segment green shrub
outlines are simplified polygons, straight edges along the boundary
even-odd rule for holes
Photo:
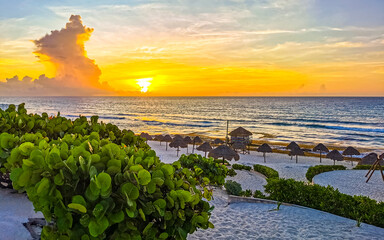
[[[252,190],[248,189],[244,191],[241,195],[247,197],[251,197],[252,195]]]
[[[195,174],[199,181],[218,185],[222,185],[225,183],[225,179],[227,175],[228,170],[225,165],[221,165],[215,162],[213,158],[206,158],[196,154],[184,155],[184,154],[178,159],[182,167],[192,170]],[[209,181],[205,180],[208,179]]]
[[[218,159],[214,159],[215,163],[222,164],[223,164],[224,161],[224,165],[228,166],[232,166],[231,165],[227,160]]]
[[[61,139],[49,141],[38,136],[34,142],[25,142],[13,148],[7,160],[7,169],[11,171],[10,177],[16,190],[26,192],[36,211],[41,211],[50,225],[44,227],[41,234],[41,239],[182,239],[186,239],[188,234],[192,233],[198,228],[206,229],[214,226],[209,221],[211,208],[208,202],[202,200],[202,198],[210,199],[211,191],[201,185],[199,180],[195,173],[186,168],[182,168],[178,161],[171,165],[160,162],[153,150],[138,148],[134,141],[128,147],[124,144],[118,145],[114,143],[109,139],[100,139],[98,133],[94,132],[90,135],[83,136],[78,134],[66,135]]]
[[[265,187],[265,192],[270,194],[268,198],[282,202],[290,203],[308,207],[324,211],[344,217],[360,221],[380,227],[384,227],[384,202],[378,203],[376,201],[364,196],[352,196],[341,193],[329,186],[325,187],[316,184],[312,185],[290,179],[285,179],[269,178]]]
[[[250,171],[252,168],[249,166],[238,164],[232,164],[232,168],[238,170],[245,170]]]
[[[371,165],[357,165],[352,169],[355,170],[368,170],[373,166]],[[380,169],[379,166],[376,166],[375,169],[378,170]]]
[[[275,170],[269,167],[262,165],[256,164],[254,165],[253,166],[254,170],[262,174],[268,178],[278,178],[279,176],[278,172]]]
[[[261,198],[265,199],[267,197],[259,190],[255,190],[255,191],[253,195],[254,198]]]
[[[227,175],[231,177],[236,176],[237,175],[236,171],[232,168],[228,169]]]
[[[241,196],[242,190],[242,188],[240,184],[235,181],[229,180],[227,181],[226,181],[225,185],[224,185],[226,189],[226,190],[228,193],[229,194],[237,196]]]
[[[346,168],[345,166],[339,165],[318,165],[316,166],[312,166],[308,168],[306,175],[307,180],[311,182],[312,182],[313,177],[321,173],[326,172],[338,170],[345,170]]]

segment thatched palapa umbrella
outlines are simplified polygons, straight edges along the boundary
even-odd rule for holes
[[[212,157],[216,159],[223,158],[223,165],[224,163],[224,159],[230,160],[235,159],[235,161],[238,161],[240,158],[238,154],[233,150],[229,147],[225,145],[221,145],[216,148],[210,151],[208,155],[208,157]]]
[[[293,141],[285,148],[290,150],[292,151],[294,148],[300,148],[298,144],[296,142]],[[291,156],[291,161],[292,159],[292,154]]]
[[[167,150],[168,142],[172,142],[172,137],[169,135],[165,135],[163,139],[164,142],[166,142],[166,152]]]
[[[345,155],[347,155],[351,157],[352,158],[353,155],[360,155],[360,152],[356,149],[353,147],[350,146],[348,147],[344,150],[342,154]],[[353,162],[351,159],[352,166],[353,166]]]
[[[304,152],[301,148],[297,147],[299,148],[293,148],[290,153],[291,156],[296,156],[296,163],[298,163],[298,156],[301,155],[299,156],[304,156]]]
[[[375,163],[378,158],[378,155],[377,154],[372,152],[373,153],[370,153],[363,157],[359,163],[357,164],[360,165],[371,165]]]
[[[218,138],[216,138],[213,142],[213,144],[217,145],[225,143],[224,142],[224,141]]]
[[[162,135],[157,135],[153,138],[156,140],[160,142],[160,146],[161,144],[161,143],[163,140],[164,136]]]
[[[316,152],[320,152],[320,162],[321,164],[322,156],[323,151],[324,153],[328,153],[329,151],[329,150],[324,144],[320,143],[312,149],[314,150],[312,151]]]
[[[338,161],[343,161],[343,157],[341,153],[337,150],[333,150],[327,154],[326,157],[327,158],[329,158],[333,160],[334,162],[334,166],[335,164],[336,159]]]
[[[148,140],[152,140],[152,138],[148,133],[142,132],[140,135],[140,137],[144,138],[144,140],[145,138],[147,143]]]
[[[203,144],[196,148],[196,149],[200,151],[204,151],[205,152],[205,156],[206,158],[206,153],[212,150],[212,148],[210,144],[208,143],[210,142],[204,142]]]
[[[185,139],[180,135],[176,135],[172,138],[174,139],[178,139],[183,140]]]
[[[187,155],[188,153],[188,144],[191,144],[192,143],[192,139],[188,136],[187,136],[183,139],[184,141],[187,145]]]
[[[193,142],[193,146],[192,153],[194,153],[195,144],[202,143],[203,142],[199,136],[195,136],[197,137],[194,137]]]
[[[260,152],[264,153],[263,154],[264,160],[265,163],[266,161],[266,154],[267,152],[271,153],[272,152],[272,148],[266,143],[264,143],[259,147],[258,147],[257,151]]]
[[[177,155],[178,157],[178,152],[181,150],[178,148],[182,147],[180,148],[186,148],[187,146],[187,145],[184,141],[183,139],[178,138],[174,138],[172,142],[168,145],[172,148],[177,148]]]

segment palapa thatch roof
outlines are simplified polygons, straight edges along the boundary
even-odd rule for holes
[[[363,157],[359,163],[357,164],[360,165],[372,165],[378,158],[378,154],[371,152],[373,153],[370,153]]]
[[[158,141],[163,141],[164,136],[162,135],[157,135],[153,137],[155,138],[154,139]]]
[[[259,147],[258,147],[257,151],[260,152],[266,153],[267,152],[271,153],[272,152],[272,148],[266,143],[264,143]]]
[[[172,140],[172,137],[170,135],[166,135],[164,136],[162,141],[169,142],[173,141]]]
[[[230,136],[237,137],[245,137],[253,135],[250,131],[247,130],[242,127],[239,127],[229,133]]]
[[[233,150],[227,146],[225,145],[221,145],[216,148],[210,151],[208,155],[210,157],[212,157],[216,159],[223,158],[229,160],[235,159],[236,161],[240,159],[240,156]]]
[[[180,135],[176,135],[172,138],[174,139],[178,139],[183,140],[185,139]]]
[[[296,142],[292,141],[286,148],[290,150],[291,150],[295,148],[300,148],[298,144]]]
[[[341,153],[337,150],[333,150],[327,154],[326,157],[331,159],[333,160],[342,161],[343,159],[343,157]]]
[[[197,137],[194,137],[193,142],[194,143],[202,143],[203,142],[199,136],[195,136]]]
[[[204,142],[203,144],[196,148],[197,150],[201,151],[208,152],[212,150],[212,148],[209,142]]]
[[[183,148],[187,148],[187,143],[184,142],[184,140],[178,138],[174,138],[172,142],[168,145],[171,147],[174,148],[179,148],[179,147]]]
[[[148,133],[142,132],[140,135],[140,137],[145,138],[147,140],[152,140],[152,138]]]
[[[314,150],[312,151],[317,152],[324,152],[328,153],[329,151],[329,150],[324,144],[320,143],[312,149]]]
[[[217,144],[218,145],[219,144],[223,144],[224,142],[224,141],[218,138],[216,138],[213,142],[213,144]]]
[[[342,154],[345,155],[351,155],[349,156],[356,155],[360,155],[360,152],[356,149],[353,147],[350,146],[348,147],[344,150]]]
[[[185,136],[187,137],[183,137],[185,138],[183,139],[185,143],[189,144],[192,143],[192,139],[188,136]]]
[[[300,148],[299,147],[291,149],[290,154],[292,156],[304,156],[304,151]]]

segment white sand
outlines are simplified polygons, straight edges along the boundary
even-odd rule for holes
[[[28,200],[27,196],[23,194],[13,193],[12,194],[13,190],[7,189],[0,189],[0,240],[12,240],[31,239],[31,235],[27,230],[22,224],[28,222],[28,218],[40,218],[44,216],[40,213],[35,213],[32,203]]]
[[[356,221],[312,209],[281,205],[279,211],[269,211],[277,206],[273,204],[253,203],[233,203],[228,206],[224,196],[216,196],[212,202],[215,206],[211,219],[211,222],[215,225],[215,229],[200,230],[189,236],[188,240],[223,239],[372,239],[383,239],[384,233],[384,229],[366,224],[361,224],[361,227],[356,227]]]
[[[327,172],[317,175],[313,178],[313,182],[320,185],[325,186],[330,185],[337,189],[341,192],[350,195],[360,195],[367,196],[378,201],[384,201],[384,182],[379,171],[377,169],[367,184],[365,176],[368,170],[344,170],[342,171],[335,171]]]

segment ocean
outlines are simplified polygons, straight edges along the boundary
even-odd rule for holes
[[[381,150],[384,150],[384,98],[336,97],[0,97],[0,108],[5,109],[10,104],[18,104],[25,102],[28,113],[39,113],[46,112],[51,115],[55,115],[59,110],[62,116],[74,118],[80,115],[86,116],[99,115],[100,121],[113,123],[122,128],[130,129],[136,133],[147,132],[151,134],[198,134],[214,137],[225,138],[227,120],[229,120],[229,131],[241,126],[252,132],[254,140],[261,140],[287,143],[291,141],[310,144],[319,143],[340,146],[350,146]]]

